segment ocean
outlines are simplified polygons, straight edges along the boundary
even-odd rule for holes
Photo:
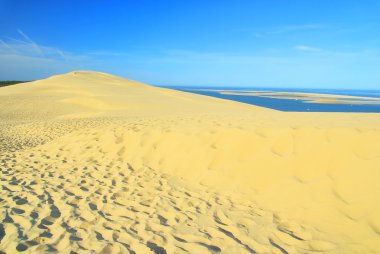
[[[359,104],[311,103],[307,103],[301,100],[278,98],[270,98],[258,96],[246,95],[221,94],[217,91],[226,91],[243,93],[249,91],[281,92],[290,92],[313,93],[324,94],[356,96],[372,98],[380,98],[380,90],[352,90],[330,89],[295,89],[273,88],[266,88],[246,87],[242,88],[230,87],[195,87],[173,86],[160,86],[167,88],[209,96],[250,104],[282,111],[305,112],[355,112],[380,113],[380,103],[375,105]]]

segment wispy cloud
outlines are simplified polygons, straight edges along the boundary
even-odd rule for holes
[[[10,79],[14,77],[21,78],[25,75],[26,79],[31,79],[25,73],[35,73],[31,76],[34,78],[39,78],[46,73],[52,73],[68,71],[81,68],[89,63],[90,56],[83,54],[77,54],[69,52],[53,47],[39,44],[33,40],[26,33],[19,29],[18,32],[20,37],[14,38],[0,38],[0,67],[0,77],[3,79]]]
[[[298,25],[291,25],[276,27],[273,29],[272,33],[285,33],[289,32],[306,31],[319,30],[325,28],[326,28],[326,26],[319,24],[300,24]]]
[[[183,84],[259,85],[285,85],[306,84],[317,86],[327,81],[323,77],[342,77],[336,80],[330,79],[330,83],[360,82],[361,78],[373,75],[380,65],[380,51],[374,50],[339,51],[328,48],[319,48],[318,45],[296,44],[292,47],[280,48],[270,51],[266,49],[257,50],[250,53],[214,51],[202,51],[180,48],[148,50],[112,51],[108,49],[77,53],[38,43],[20,29],[18,38],[0,38],[0,79],[21,79],[28,80],[42,78],[51,75],[79,69],[90,69],[107,72],[128,77],[150,83],[173,84]],[[298,29],[317,29],[318,26],[306,25],[283,28],[283,31],[294,31]],[[345,79],[348,68],[359,73],[351,80]],[[361,68],[361,72],[356,70]]]
[[[114,57],[125,56],[129,56],[130,54],[123,52],[107,51],[101,50],[97,50],[99,51],[91,51],[87,53],[87,55],[96,56],[101,56]]]
[[[53,60],[66,61],[78,61],[83,60],[89,58],[85,55],[81,54],[76,54],[59,49],[54,47],[41,45],[32,40],[28,35],[21,30],[17,30],[21,38],[12,38],[0,39],[0,57],[6,55],[10,56],[15,55],[27,57],[38,58],[45,58]]]
[[[4,51],[8,50],[9,51],[15,53],[16,53],[18,52],[14,49],[7,43],[0,39],[0,44],[1,44],[0,46],[0,51],[1,49],[2,48],[7,50],[5,50]]]
[[[27,44],[33,47],[37,53],[43,55],[43,51],[39,46],[38,44],[37,44],[26,35],[22,30],[18,29],[18,33],[23,37],[26,43]]]
[[[324,29],[328,27],[326,25],[318,24],[297,24],[295,25],[291,25],[277,26],[264,28],[260,29],[256,29],[253,34],[256,37],[262,37],[272,35],[277,35],[290,33],[303,32],[314,31]]]
[[[305,45],[298,45],[294,46],[294,49],[298,51],[311,52],[322,52],[323,50],[319,48],[309,46]]]
[[[279,63],[285,61],[285,58],[278,56],[264,56],[248,54],[239,54],[219,52],[206,52],[189,50],[177,49],[170,49],[162,51],[161,55],[154,58],[149,61],[154,62],[169,63],[188,64],[192,64],[205,65],[209,64],[220,65],[246,65],[264,63]]]

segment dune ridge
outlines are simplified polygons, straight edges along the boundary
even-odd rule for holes
[[[155,87],[103,73],[78,71],[38,81],[0,88],[0,165],[1,175],[0,204],[0,251],[7,253],[27,252],[95,253],[379,253],[380,247],[380,120],[377,114],[315,113],[287,113],[204,96]]]

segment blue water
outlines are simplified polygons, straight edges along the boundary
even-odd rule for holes
[[[306,103],[301,100],[289,99],[267,98],[256,96],[233,95],[221,94],[216,91],[204,91],[204,89],[219,90],[224,90],[240,92],[249,91],[266,91],[289,92],[300,92],[315,93],[330,94],[380,98],[380,90],[348,90],[326,89],[302,89],[258,88],[246,87],[242,88],[214,87],[194,87],[164,86],[164,87],[187,92],[231,100],[254,105],[260,106],[282,111],[305,112],[357,112],[380,113],[380,105],[341,104],[330,104]]]

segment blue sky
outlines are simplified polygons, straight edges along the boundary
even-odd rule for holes
[[[0,0],[0,80],[31,80],[79,69],[102,71],[152,84],[171,85],[287,87],[318,88],[353,88],[380,89],[380,1],[374,0],[283,0],[235,0],[147,1],[98,1]]]

